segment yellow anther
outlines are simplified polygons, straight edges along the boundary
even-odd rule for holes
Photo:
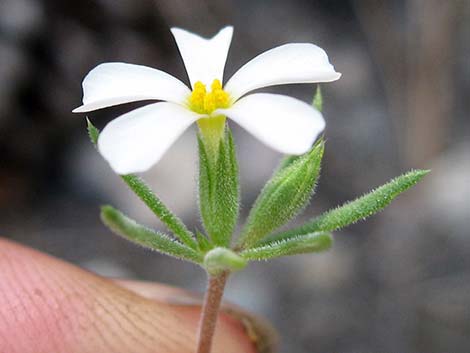
[[[204,111],[207,113],[209,113],[215,110],[216,108],[216,101],[215,101],[213,93],[212,92],[210,93],[205,95],[204,100]]]
[[[212,82],[211,87],[212,92],[220,90],[222,90],[222,85],[219,79],[216,79]]]
[[[203,111],[204,111],[204,98],[206,95],[206,88],[204,84],[199,81],[194,84],[194,89],[189,98],[189,102],[190,108],[194,111],[199,113]]]
[[[211,85],[211,92],[207,92],[206,87],[203,83],[199,81],[195,83],[194,88],[189,98],[189,105],[190,109],[198,113],[203,114],[211,114],[215,110],[219,108],[228,108],[230,104],[230,98],[229,94],[222,89],[222,85],[219,79],[215,79]]]

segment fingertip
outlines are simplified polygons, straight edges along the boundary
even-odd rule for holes
[[[186,295],[184,291],[164,286],[154,287],[152,299],[150,288],[146,288],[147,294],[121,286],[113,281],[93,274],[53,257],[5,239],[0,239],[0,352],[19,353],[64,352],[76,353],[89,352],[103,352],[126,353],[134,352],[149,353],[159,351],[170,353],[180,353],[193,352],[196,344],[196,335],[200,312],[200,306],[175,304],[170,298],[182,298]],[[247,318],[243,319],[232,313],[225,312],[220,317],[216,332],[213,352],[234,353],[247,352],[268,352],[260,350],[257,340],[262,335],[248,335]]]

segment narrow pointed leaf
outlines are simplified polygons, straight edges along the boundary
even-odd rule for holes
[[[167,208],[165,204],[157,197],[146,183],[139,177],[132,174],[122,175],[120,176],[129,187],[150,209],[167,227],[171,231],[173,232],[175,236],[192,249],[197,249],[197,244],[192,233],[187,228],[183,222]]]
[[[327,212],[313,219],[302,226],[279,234],[267,239],[267,241],[287,239],[298,235],[321,231],[334,231],[340,229],[364,219],[384,209],[394,199],[400,194],[416,184],[430,171],[428,170],[414,170],[396,178],[359,198]]]
[[[277,166],[277,171],[278,171],[285,168],[289,166],[294,162],[300,158],[302,157],[300,156],[292,155],[288,155],[284,157],[283,157],[279,164],[278,168]]]
[[[304,157],[302,156],[304,155],[288,155],[284,157],[283,157],[278,166],[274,173],[276,173],[285,168],[289,166],[294,162]],[[320,137],[313,147],[314,148],[320,144],[324,144],[324,138]]]
[[[238,218],[239,208],[239,191],[238,166],[232,134],[227,126],[225,137],[220,143],[217,158],[208,158],[207,149],[201,136],[198,136],[199,154],[200,158],[199,191],[199,202],[201,217],[206,230],[215,245],[228,247]]]
[[[198,245],[194,238],[193,234],[189,231],[182,221],[167,208],[163,203],[153,192],[147,184],[140,178],[132,174],[120,175],[122,179],[129,187],[150,209],[167,227],[179,239],[185,244],[193,249],[197,249]],[[92,143],[96,146],[99,135],[99,130],[93,125],[89,119],[87,119],[87,127],[89,136]]]
[[[324,149],[324,143],[320,142],[309,152],[293,162],[288,166],[277,171],[274,175],[268,182],[257,199],[249,215],[241,236],[239,240],[239,248],[246,249],[257,243],[274,230],[288,222],[300,212],[308,202],[314,190],[316,182],[319,176],[321,161]]]
[[[333,245],[333,238],[331,234],[327,232],[318,232],[305,235],[302,235],[282,240],[276,240],[268,242],[260,246],[247,249],[241,252],[240,256],[247,260],[267,260],[273,258],[284,256],[308,253],[319,252],[327,250]]]
[[[197,231],[196,232],[196,237],[198,244],[198,249],[203,253],[205,253],[213,248],[213,246],[209,239],[203,234],[201,232]]]
[[[237,271],[242,269],[247,265],[247,261],[231,250],[226,248],[218,247],[211,250],[205,255],[204,260],[204,268],[212,275],[216,275],[222,272],[227,271]]]
[[[101,217],[104,224],[110,228],[113,232],[134,243],[160,252],[177,258],[186,260],[200,264],[202,263],[203,259],[202,255],[198,252],[172,239],[165,235],[138,224],[133,220],[129,218],[119,211],[110,206],[103,206],[101,210]]]

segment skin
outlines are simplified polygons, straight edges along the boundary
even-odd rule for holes
[[[80,353],[98,353],[103,352],[126,353],[134,352],[147,353],[163,352],[168,353],[194,353],[196,345],[196,335],[200,312],[201,298],[179,289],[152,283],[113,280],[96,275],[53,257],[10,241],[0,238],[0,352],[17,353],[44,353],[57,352]],[[219,317],[213,348],[213,353],[241,353],[270,352],[272,348],[271,330],[257,319],[231,306],[225,306]]]

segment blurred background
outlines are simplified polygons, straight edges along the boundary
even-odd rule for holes
[[[147,225],[163,228],[110,169],[87,140],[85,117],[71,114],[71,110],[81,104],[81,82],[85,74],[100,62],[119,61],[154,66],[187,80],[184,68],[168,27],[179,26],[210,37],[224,25],[234,24],[235,33],[226,68],[226,78],[258,53],[286,42],[313,42],[324,48],[338,71],[344,73],[340,81],[323,85],[327,146],[318,193],[300,221],[357,196],[411,168],[432,168],[432,172],[423,182],[396,200],[385,212],[336,234],[336,243],[332,251],[318,255],[304,255],[251,265],[251,270],[232,276],[226,298],[269,319],[282,334],[281,352],[468,352],[470,348],[470,138],[468,112],[470,108],[470,1],[410,0],[385,1],[281,0],[195,1],[183,0],[0,0],[0,234],[105,275],[135,278],[172,284],[193,290],[204,290],[205,273],[196,267],[133,246],[113,235],[99,222],[99,205],[109,202]],[[181,138],[157,166],[144,176],[163,200],[192,227],[200,227],[196,206],[196,142],[193,128]],[[232,123],[238,146],[242,185],[243,217],[281,157]],[[310,102],[315,85],[296,85],[264,90],[288,94]],[[127,105],[90,114],[90,118],[99,128],[133,106]]]

